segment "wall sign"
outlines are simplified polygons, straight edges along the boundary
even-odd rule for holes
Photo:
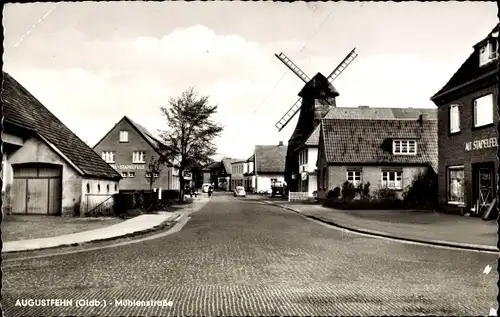
[[[143,170],[145,169],[145,165],[110,165],[113,169],[118,170]]]
[[[496,147],[498,146],[497,142],[497,138],[486,138],[488,139],[477,140],[465,143],[465,151],[477,150],[491,148]]]

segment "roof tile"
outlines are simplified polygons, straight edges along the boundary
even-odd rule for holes
[[[285,169],[285,164],[287,152],[287,146],[281,145],[256,145],[254,154],[255,156],[256,173],[284,173]]]

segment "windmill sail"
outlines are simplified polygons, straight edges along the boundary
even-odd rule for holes
[[[283,53],[278,54],[280,55],[276,54],[274,55],[279,59],[302,80],[306,83],[311,79],[297,66]]]
[[[301,105],[301,99],[303,98],[299,98],[297,101],[285,114],[275,125],[278,129],[280,131],[286,126],[293,117],[297,114],[300,109]]]
[[[334,70],[327,78],[330,83],[332,83],[347,67],[357,56],[357,54],[355,51],[355,47],[344,59]]]

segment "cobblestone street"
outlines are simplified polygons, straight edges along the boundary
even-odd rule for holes
[[[192,214],[192,218],[180,232],[157,239],[113,248],[20,261],[7,261],[3,263],[3,291],[2,306],[6,316],[39,315],[171,315],[369,315],[487,315],[492,307],[496,308],[497,282],[497,255],[443,249],[402,243],[357,235],[326,227],[289,211],[247,198],[236,198],[218,193],[202,210]],[[16,306],[16,301],[24,299],[73,299],[71,306]],[[164,307],[115,306],[115,300],[160,300],[171,301],[171,305]],[[100,302],[88,302],[86,307],[76,307],[78,299]],[[487,265],[493,266],[488,275],[482,272]]]

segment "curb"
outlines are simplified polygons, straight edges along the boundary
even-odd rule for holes
[[[97,239],[87,241],[78,243],[65,244],[61,244],[56,246],[37,248],[27,249],[23,250],[5,251],[7,252],[2,251],[1,254],[9,255],[14,254],[37,251],[58,249],[68,247],[75,247],[79,246],[88,245],[94,243],[111,241],[119,239],[135,237],[137,236],[146,234],[161,230],[169,226],[173,227],[180,219],[184,217],[184,214],[182,214],[173,220],[167,220],[163,222],[159,225],[146,229],[130,233],[115,236],[107,238]]]
[[[385,232],[380,232],[368,229],[357,228],[339,224],[330,220],[326,220],[322,218],[315,216],[305,215],[300,211],[293,208],[272,203],[265,201],[265,203],[286,209],[292,211],[301,215],[307,218],[313,219],[339,228],[359,233],[375,236],[394,239],[396,240],[414,242],[424,244],[447,247],[450,247],[468,250],[493,252],[498,253],[499,249],[491,246],[471,244],[461,243],[457,243],[445,241],[435,240],[425,240],[421,239],[409,238],[398,236],[392,235]]]

